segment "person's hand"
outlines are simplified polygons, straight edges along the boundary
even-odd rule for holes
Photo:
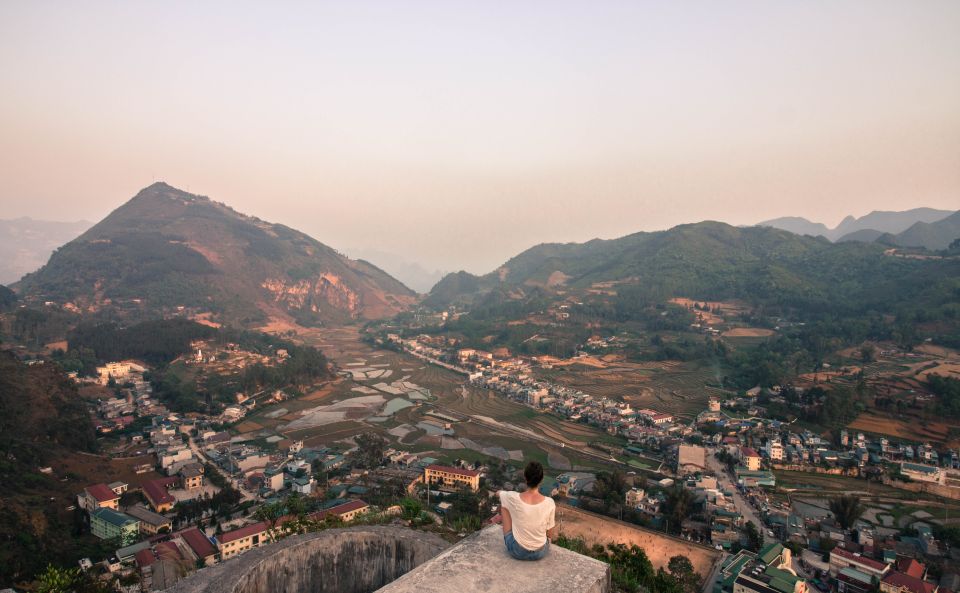
[[[502,517],[499,513],[494,516],[494,517],[490,519],[490,523],[493,524],[501,524],[502,522]]]

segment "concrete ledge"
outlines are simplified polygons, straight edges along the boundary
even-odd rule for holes
[[[250,551],[214,566],[206,568],[176,584],[166,591],[174,593],[368,593],[390,582],[448,548],[449,544],[434,534],[393,526],[367,526],[342,528],[292,536]]]
[[[548,556],[538,561],[518,561],[509,556],[505,550],[501,526],[494,525],[466,538],[451,548],[380,589],[376,593],[464,593],[468,592],[509,593],[607,593],[610,589],[610,570],[608,564],[553,545]]]

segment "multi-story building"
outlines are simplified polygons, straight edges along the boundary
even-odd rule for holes
[[[941,484],[945,483],[944,473],[941,468],[934,466],[916,463],[906,462],[901,462],[900,472],[914,481]]]
[[[463,487],[467,487],[474,491],[479,490],[479,480],[480,474],[478,471],[462,469],[454,467],[433,464],[425,468],[424,479],[428,485],[433,486],[446,490],[457,490]]]
[[[187,490],[196,490],[203,487],[203,477],[204,473],[202,465],[195,463],[191,463],[180,469],[179,474],[182,483],[182,487]]]
[[[632,488],[625,493],[625,502],[628,507],[635,508],[640,506],[646,495],[645,490],[637,488]]]
[[[761,461],[760,455],[753,449],[749,447],[742,447],[740,450],[740,457],[742,462],[747,469],[751,471],[756,471],[760,469]]]
[[[310,515],[310,519],[317,520],[322,520],[328,517],[333,516],[344,522],[349,522],[355,519],[355,518],[368,512],[370,508],[368,504],[361,500],[352,500]]]
[[[135,505],[126,509],[126,514],[140,521],[140,531],[146,534],[153,535],[169,532],[172,528],[172,524],[171,520],[140,505]]]
[[[221,534],[217,539],[217,546],[220,552],[221,559],[225,560],[250,549],[258,547],[272,540],[267,522],[260,522],[246,526]]]
[[[120,495],[105,484],[100,483],[85,487],[83,492],[78,495],[78,503],[80,507],[90,512],[100,508],[107,508],[115,510],[119,508]]]
[[[757,554],[747,551],[742,551],[725,561],[714,584],[714,593],[807,593],[808,589],[806,581],[796,576],[791,569],[791,558],[789,549],[784,548],[780,543],[766,545]]]
[[[208,537],[196,527],[191,527],[187,529],[179,532],[175,535],[183,540],[205,567],[217,563],[217,549]]]
[[[104,366],[95,368],[98,375],[98,382],[103,385],[107,385],[111,378],[119,382],[127,379],[132,369],[132,365],[127,362],[109,362]]]
[[[154,511],[158,513],[163,513],[172,509],[176,501],[174,497],[169,493],[168,488],[178,481],[175,477],[150,480],[143,483],[142,488],[144,494]]]
[[[837,589],[838,593],[869,593],[874,590],[875,577],[851,567],[840,569],[837,575]]]
[[[771,461],[776,462],[782,461],[784,457],[784,449],[779,438],[773,438],[767,443],[766,450]]]
[[[830,553],[830,574],[836,576],[842,569],[850,567],[867,574],[873,578],[880,579],[889,571],[890,567],[888,564],[851,552],[843,548],[834,548]]]
[[[140,522],[134,518],[110,508],[98,508],[90,514],[91,533],[101,539],[110,539],[117,538],[123,546],[130,545],[138,539]]]
[[[938,584],[925,581],[920,578],[896,571],[890,571],[880,581],[879,588],[881,593],[937,593],[939,588]]]

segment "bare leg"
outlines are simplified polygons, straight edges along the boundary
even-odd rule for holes
[[[500,512],[501,516],[503,533],[506,534],[512,532],[512,519],[508,510],[501,506]]]

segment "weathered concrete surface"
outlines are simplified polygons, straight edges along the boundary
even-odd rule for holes
[[[167,590],[173,593],[370,593],[413,569],[448,548],[449,544],[436,535],[395,526],[371,526],[336,529],[289,537],[279,542],[252,550],[215,566],[202,570]]]
[[[465,539],[443,553],[380,589],[376,593],[463,593],[472,592],[505,593],[607,593],[610,589],[610,572],[607,564],[553,545],[549,554],[540,561],[518,561],[510,557],[505,550],[501,526],[493,525]]]
[[[634,544],[643,549],[654,567],[666,569],[670,558],[678,555],[687,557],[700,577],[704,579],[711,573],[723,554],[713,548],[599,515],[561,504],[557,506],[557,518],[561,534],[573,538],[583,538],[588,545],[613,543]]]

